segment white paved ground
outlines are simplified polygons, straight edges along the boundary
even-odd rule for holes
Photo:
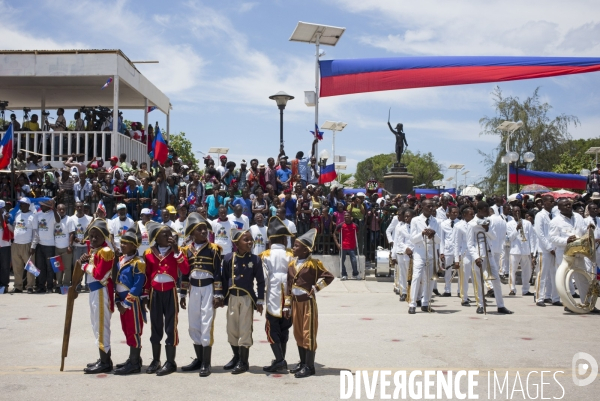
[[[518,377],[525,388],[529,371],[552,371],[545,374],[544,398],[555,397],[567,400],[600,400],[600,377],[584,388],[573,385],[571,363],[575,352],[587,352],[600,361],[600,316],[581,316],[564,313],[561,307],[535,307],[531,298],[510,297],[505,305],[517,313],[510,316],[489,315],[487,319],[475,314],[475,307],[461,307],[458,297],[438,298],[434,306],[440,313],[407,315],[407,303],[400,303],[387,282],[337,280],[319,295],[318,302],[320,312],[316,377],[299,380],[290,375],[265,375],[260,367],[270,362],[272,356],[264,331],[264,317],[255,315],[254,344],[250,352],[251,372],[234,377],[220,368],[230,359],[231,351],[226,339],[224,308],[218,311],[214,332],[216,338],[213,353],[213,374],[208,378],[199,378],[197,373],[178,373],[165,377],[143,374],[125,377],[109,375],[88,376],[82,373],[82,367],[98,358],[88,316],[87,294],[81,294],[76,301],[69,355],[64,373],[59,371],[66,296],[54,294],[38,295],[0,295],[0,400],[105,399],[112,397],[125,400],[187,399],[306,400],[329,400],[340,399],[340,370],[392,370],[441,370],[446,371],[479,370],[477,393],[480,399],[488,399],[487,388],[488,372],[496,371],[502,378],[508,371],[511,392],[514,386],[518,392],[497,394],[495,399],[533,399],[540,386],[540,373],[529,376],[529,397],[519,392]],[[177,354],[178,366],[188,364],[194,349],[187,333],[187,313],[182,311],[179,320],[181,342]],[[117,315],[113,315],[113,359],[115,363],[125,360],[128,352]],[[143,356],[145,366],[151,361],[148,327],[145,327]],[[298,359],[295,343],[290,341],[287,360],[290,364]],[[374,398],[379,398],[379,387]],[[366,399],[363,387],[361,397]]]

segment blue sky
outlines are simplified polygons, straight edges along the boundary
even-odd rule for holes
[[[553,0],[537,1],[382,1],[368,0],[262,1],[258,2],[224,1],[68,1],[47,1],[0,2],[4,12],[0,35],[0,49],[72,49],[81,48],[120,49],[132,60],[160,60],[159,64],[137,65],[141,72],[170,97],[172,105],[171,132],[185,131],[197,151],[205,151],[210,147],[229,147],[230,159],[236,161],[256,157],[263,162],[278,152],[279,116],[275,103],[267,97],[282,90],[296,97],[285,109],[285,140],[287,154],[294,155],[298,149],[309,152],[315,110],[303,104],[303,91],[314,89],[314,46],[287,41],[299,20],[343,27],[347,30],[336,47],[324,47],[327,59],[436,55],[600,56],[600,3],[592,0],[572,1]],[[320,123],[329,120],[345,121],[349,125],[336,139],[336,154],[348,156],[348,172],[353,172],[358,162],[372,155],[393,152],[394,138],[386,126],[388,109],[392,107],[392,123],[403,122],[411,151],[431,152],[442,164],[463,163],[470,172],[468,180],[486,173],[477,150],[488,152],[496,145],[496,138],[479,136],[479,118],[494,115],[490,93],[496,84],[479,84],[462,86],[392,91],[324,98],[320,104]],[[551,116],[561,113],[578,115],[582,124],[570,130],[574,138],[597,138],[600,73],[505,83],[500,84],[504,94],[524,98],[540,85],[542,98],[554,107]],[[149,117],[164,127],[164,116],[155,110]],[[142,120],[142,112],[125,112],[126,119]],[[327,131],[321,145],[331,149],[331,134]]]

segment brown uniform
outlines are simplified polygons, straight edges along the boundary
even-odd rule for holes
[[[316,341],[318,324],[318,313],[316,300],[314,293],[319,291],[327,286],[334,280],[334,276],[328,271],[319,260],[310,257],[303,261],[293,260],[288,269],[287,284],[285,302],[285,307],[291,307],[294,336],[299,347],[315,352],[318,346]]]

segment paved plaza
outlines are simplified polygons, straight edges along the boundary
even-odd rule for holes
[[[66,296],[56,294],[38,295],[17,294],[0,296],[0,400],[103,399],[117,397],[124,400],[160,399],[179,400],[195,399],[298,400],[334,400],[340,398],[340,371],[389,371],[442,370],[446,374],[463,370],[478,370],[476,393],[482,399],[494,399],[493,391],[488,397],[488,372],[495,372],[503,380],[508,371],[509,396],[497,392],[495,399],[533,399],[540,386],[540,371],[551,371],[544,376],[544,398],[554,397],[566,400],[597,400],[600,393],[600,377],[586,387],[574,386],[572,376],[572,358],[578,352],[586,352],[600,361],[600,316],[581,316],[565,313],[561,307],[535,307],[530,297],[507,297],[506,306],[516,312],[509,316],[490,313],[486,318],[475,313],[475,307],[461,307],[458,298],[435,298],[436,313],[407,315],[407,304],[399,302],[390,282],[337,280],[318,295],[319,319],[318,346],[316,354],[317,376],[299,380],[288,374],[265,375],[261,367],[270,363],[272,355],[264,330],[265,317],[255,314],[254,345],[250,350],[250,372],[237,376],[224,372],[222,366],[232,357],[225,330],[225,309],[219,309],[214,327],[213,374],[207,378],[199,378],[197,372],[187,373],[178,372],[166,377],[143,374],[121,377],[110,375],[83,375],[82,370],[86,363],[97,360],[98,355],[90,325],[88,295],[81,293],[75,304],[69,354],[64,372],[59,371]],[[193,347],[187,332],[188,324],[187,311],[179,311],[180,344],[177,348],[178,367],[191,362]],[[117,314],[112,316],[112,356],[114,363],[123,362],[129,353]],[[151,362],[148,325],[144,329],[142,357],[145,367]],[[298,360],[296,343],[290,339],[287,360],[290,365]],[[495,311],[494,301],[490,300],[488,310]],[[380,391],[377,387],[374,399],[380,399]],[[368,399],[362,386],[361,399]],[[523,387],[525,398],[520,391],[519,381]]]

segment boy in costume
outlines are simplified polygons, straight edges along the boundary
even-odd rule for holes
[[[315,374],[314,362],[317,345],[316,341],[318,322],[318,313],[315,295],[319,291],[326,287],[334,280],[334,276],[326,269],[320,261],[311,257],[317,233],[316,229],[312,229],[296,239],[293,248],[293,253],[296,258],[290,265],[288,271],[285,304],[283,311],[285,317],[292,317],[294,336],[297,342],[300,356],[300,362],[295,368],[290,370],[298,378],[304,378]]]
[[[250,345],[252,347],[253,315],[255,307],[261,315],[263,311],[265,282],[261,258],[251,253],[253,242],[251,233],[247,230],[235,230],[232,234],[232,240],[237,247],[237,252],[228,253],[224,258],[222,271],[223,291],[225,295],[224,303],[228,305],[227,314],[227,326],[228,340],[232,348],[234,355],[231,361],[224,366],[224,370],[232,370],[232,374],[240,374],[249,370],[248,358]],[[255,280],[258,294],[254,290]]]
[[[196,357],[191,364],[182,367],[182,371],[191,371],[200,369],[199,377],[208,377],[211,373],[211,351],[214,340],[213,335],[215,308],[222,304],[223,296],[221,274],[221,246],[208,242],[208,233],[213,230],[210,222],[196,212],[192,212],[187,218],[185,232],[185,238],[192,236],[192,242],[182,250],[188,261],[190,268],[190,275],[182,275],[182,286],[180,303],[181,309],[186,309],[186,296],[189,287],[190,300],[188,313],[189,321],[189,333],[194,343]]]
[[[286,291],[288,268],[293,259],[293,253],[286,249],[288,238],[292,236],[287,227],[278,217],[274,216],[269,220],[267,234],[271,249],[265,251],[260,254],[266,276],[267,287],[266,292],[266,324],[265,328],[268,340],[275,357],[270,366],[262,367],[265,372],[275,372],[287,369],[287,363],[285,359],[287,344],[289,337],[289,330],[292,325],[291,319],[283,317],[283,308]]]
[[[146,274],[145,293],[149,294],[150,302],[151,336],[150,341],[152,345],[153,360],[145,372],[149,374],[155,373],[159,376],[167,375],[176,371],[177,367],[175,360],[176,350],[179,340],[177,328],[177,318],[179,307],[176,283],[179,271],[183,275],[189,274],[189,266],[186,257],[179,249],[177,236],[173,232],[170,227],[151,221],[146,224],[150,243],[156,242],[143,254],[146,262]],[[160,357],[161,349],[160,342],[163,336],[163,330],[167,337],[165,341],[166,362],[160,368]]]
[[[142,305],[141,299],[146,279],[146,266],[143,258],[138,255],[138,249],[142,241],[142,233],[137,225],[128,230],[121,237],[121,251],[122,255],[119,260],[119,269],[116,282],[115,301],[120,314],[121,326],[126,338],[126,342],[130,349],[129,357],[125,363],[116,365],[115,375],[126,375],[140,372],[142,367],[141,350],[141,337],[143,330],[143,326],[146,321],[146,312]]]

